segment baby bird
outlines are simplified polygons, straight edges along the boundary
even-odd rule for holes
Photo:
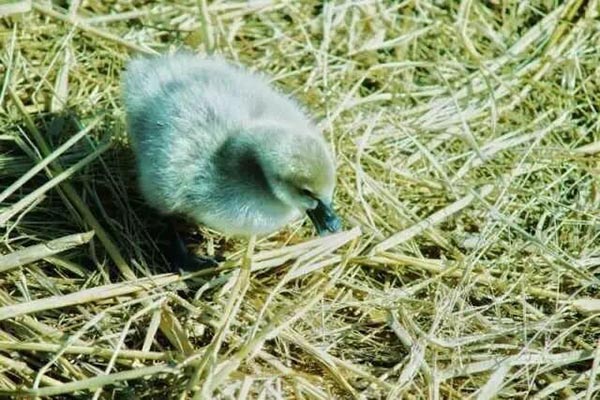
[[[264,78],[216,57],[202,58],[186,52],[149,58],[137,58],[129,63],[123,79],[123,93],[129,134],[136,158],[141,193],[149,204],[164,214],[184,216],[228,235],[245,236],[266,234],[275,231],[306,213],[320,235],[340,230],[341,222],[331,207],[335,181],[334,161],[321,134],[293,100],[271,88]]]

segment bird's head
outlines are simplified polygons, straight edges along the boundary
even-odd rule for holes
[[[281,202],[308,214],[320,235],[330,232],[337,232],[341,227],[341,222],[333,210],[332,206],[333,194],[335,183],[335,167],[333,158],[325,141],[320,134],[274,124],[262,124],[250,128],[257,133],[254,137],[260,137],[258,157],[264,174],[272,192]],[[306,130],[315,128],[302,127]]]

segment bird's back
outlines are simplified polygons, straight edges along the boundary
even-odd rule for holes
[[[175,119],[194,127],[200,127],[218,125],[232,127],[238,125],[243,126],[254,120],[286,120],[294,124],[306,124],[306,118],[295,103],[288,97],[274,91],[261,76],[236,67],[219,58],[201,58],[192,54],[182,53],[173,56],[135,59],[129,65],[124,77],[125,96],[124,100],[130,114],[139,115],[144,121],[163,119],[162,123],[173,123]],[[147,133],[149,129],[139,130],[138,134]]]

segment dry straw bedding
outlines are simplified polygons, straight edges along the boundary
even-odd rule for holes
[[[328,1],[82,1],[14,1],[25,12],[0,19],[0,225],[0,397],[29,396],[68,398],[315,398],[435,398],[439,399],[544,398],[594,399],[600,397],[600,118],[600,6],[598,0]],[[212,50],[271,75],[278,86],[302,99],[332,144],[338,163],[337,207],[348,230],[319,240],[303,220],[272,236],[248,242],[223,238],[204,229],[200,240],[192,227],[188,236],[202,252],[224,254],[228,260],[220,267],[181,276],[168,270],[159,250],[160,228],[136,191],[119,96],[119,78],[125,62],[132,54],[170,51],[184,47],[203,53]]]

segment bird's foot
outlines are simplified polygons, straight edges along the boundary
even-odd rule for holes
[[[181,270],[188,271],[193,271],[206,268],[218,267],[219,263],[226,260],[221,256],[217,256],[213,257],[195,254],[190,252],[186,247],[185,243],[177,230],[174,223],[170,223],[170,239],[171,243],[168,256],[168,260],[173,271],[177,271]]]
[[[177,271],[178,270],[191,271],[200,270],[200,269],[217,267],[220,261],[224,260],[220,257],[212,257],[200,255],[193,254],[187,250],[186,254],[181,254],[174,257],[170,260],[172,269]]]

